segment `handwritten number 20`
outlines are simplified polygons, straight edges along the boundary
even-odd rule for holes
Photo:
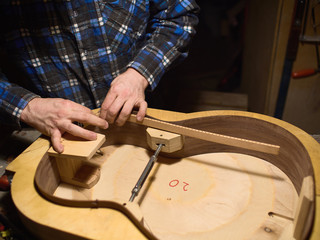
[[[175,179],[171,181],[170,180],[169,185],[171,187],[175,187],[179,184],[179,180]],[[184,184],[183,189],[184,191],[188,191],[187,187],[189,184],[185,182],[181,182]]]

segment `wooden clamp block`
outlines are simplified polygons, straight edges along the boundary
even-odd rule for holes
[[[299,196],[298,204],[296,208],[293,225],[294,223],[294,231],[293,235],[294,239],[298,240],[305,239],[305,238],[307,234],[305,231],[304,227],[308,221],[312,221],[312,219],[310,219],[310,214],[313,202],[314,202],[314,182],[312,176],[308,176],[303,179],[303,181]]]
[[[61,181],[67,183],[78,186],[86,188],[90,188],[94,186],[98,181],[100,177],[100,168],[101,164],[99,161],[95,161],[95,157],[94,156],[99,148],[100,148],[105,141],[105,135],[97,134],[97,139],[92,141],[81,139],[83,138],[76,137],[69,134],[64,134],[62,139],[62,143],[64,146],[64,152],[60,154],[55,151],[52,147],[48,150],[48,155],[56,160]]]
[[[147,128],[146,130],[147,134],[147,142],[151,149],[156,150],[158,144],[164,144],[164,145],[161,150],[161,151],[169,153],[177,151],[183,148],[184,141],[184,137],[181,135],[156,129],[151,128]]]

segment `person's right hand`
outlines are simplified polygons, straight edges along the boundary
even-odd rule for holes
[[[76,122],[93,125],[105,129],[109,126],[106,120],[100,118],[92,113],[90,109],[77,103],[71,101],[58,98],[35,98],[30,101],[21,114],[21,121],[24,122],[38,130],[44,134],[51,137],[51,142],[55,151],[62,153],[64,149],[63,145],[61,143],[61,137],[63,133],[67,132],[73,135],[89,140],[94,140],[98,137],[95,132],[87,130],[73,123]]]

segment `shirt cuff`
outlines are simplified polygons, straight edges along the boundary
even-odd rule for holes
[[[167,42],[164,47],[167,49],[173,49],[165,53],[160,49],[148,45],[141,50],[138,54],[127,66],[135,69],[146,78],[149,83],[150,89],[154,90],[158,84],[161,78],[169,67],[180,54],[175,50],[176,49]]]
[[[23,128],[21,126],[25,125],[25,123],[21,122],[21,114],[22,112],[28,104],[29,102],[35,98],[41,98],[40,96],[32,93],[29,93],[23,97],[23,104],[20,106],[19,107],[18,113],[16,117],[16,121],[18,125],[19,129]]]

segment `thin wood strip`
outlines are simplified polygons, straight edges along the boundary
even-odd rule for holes
[[[303,181],[302,186],[300,191],[298,205],[297,205],[293,223],[294,225],[294,231],[293,235],[294,239],[298,240],[305,239],[306,234],[305,231],[304,227],[306,223],[306,222],[310,221],[310,214],[312,207],[312,206],[314,199],[314,182],[312,176],[308,176],[303,179]]]
[[[207,141],[223,144],[236,147],[272,154],[277,155],[279,154],[280,146],[271,144],[264,143],[256,141],[240,138],[209,132],[182,126],[162,121],[145,117],[143,121],[136,121],[136,114],[131,114],[128,120],[130,122],[136,123],[142,125],[159,129],[179,134],[186,136],[192,137]]]

